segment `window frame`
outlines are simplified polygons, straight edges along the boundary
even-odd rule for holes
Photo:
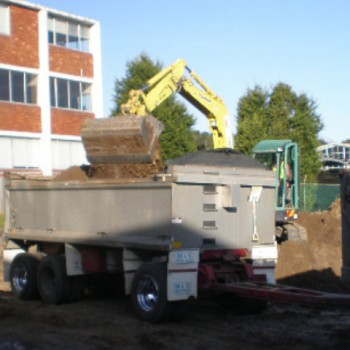
[[[38,104],[38,97],[37,93],[38,89],[38,75],[32,73],[15,70],[8,69],[0,67],[0,70],[6,72],[8,77],[7,81],[8,83],[8,99],[0,99],[0,102],[6,102],[23,104],[36,105]],[[19,100],[15,100],[14,82],[13,81],[15,74],[19,74],[22,81],[21,90],[22,88],[23,99]],[[28,82],[30,81],[29,77],[36,79],[35,84],[35,95],[34,102],[29,101],[32,100],[28,96],[29,93],[28,88]]]
[[[64,47],[71,50],[76,50],[89,53],[90,51],[90,34],[91,26],[76,21],[61,17],[50,14],[48,16],[48,43],[52,45]],[[64,44],[58,42],[57,35],[65,36]],[[76,36],[72,35],[70,30],[72,26],[75,27],[76,25]],[[64,31],[57,29],[59,23],[64,24]],[[70,38],[74,38],[73,37],[77,39],[77,41],[70,41]],[[88,37],[86,34],[87,31]]]
[[[0,26],[0,36],[3,35],[10,36],[11,34],[11,15],[10,6],[5,4],[0,3],[0,15],[2,12],[5,16],[5,20],[3,21],[0,21],[1,22],[3,23],[3,31],[1,25]],[[1,16],[0,19],[1,20]]]
[[[69,109],[67,110],[86,112],[92,112],[92,95],[91,91],[92,87],[92,83],[71,79],[59,78],[61,77],[50,76],[50,104],[52,108]],[[60,106],[60,87],[62,83],[65,83],[67,87],[67,107],[63,106]],[[86,94],[86,89],[90,89],[89,94]],[[76,98],[78,103],[71,103]],[[77,108],[71,106],[74,104],[75,107],[77,104]],[[87,99],[89,103],[84,103]],[[75,93],[78,89],[78,95]],[[73,97],[72,95],[74,90],[75,92]],[[88,106],[88,108],[84,107]]]

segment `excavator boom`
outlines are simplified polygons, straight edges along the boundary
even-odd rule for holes
[[[214,148],[233,148],[233,142],[228,111],[224,103],[204,82],[199,76],[188,67],[186,61],[180,59],[148,80],[146,85],[142,89],[129,91],[129,100],[121,106],[122,115],[114,118],[89,120],[83,126],[81,134],[88,159],[92,164],[107,163],[142,163],[154,161],[157,157],[155,152],[163,127],[162,123],[158,121],[150,115],[155,108],[172,95],[177,92],[204,114],[208,119],[213,138]]]

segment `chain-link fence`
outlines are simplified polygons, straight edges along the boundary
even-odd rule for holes
[[[334,184],[302,184],[300,191],[300,211],[306,211],[310,212],[330,209],[335,200],[340,196],[340,185]]]

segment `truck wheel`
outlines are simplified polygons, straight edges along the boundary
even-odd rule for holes
[[[65,301],[69,294],[70,284],[67,276],[66,275],[65,258],[59,255],[46,255],[41,261],[38,268],[38,274],[37,276],[39,293],[43,301],[50,304],[59,304]]]
[[[10,279],[11,289],[14,294],[20,299],[25,300],[35,299],[38,295],[37,282],[37,271],[39,263],[38,258],[31,254],[27,253],[19,253],[14,259],[11,265],[10,270]]]
[[[157,263],[146,263],[140,267],[135,274],[133,279],[131,293],[132,303],[139,318],[145,321],[154,323],[164,321],[168,316],[170,311],[169,304],[167,300],[167,286],[166,265]]]

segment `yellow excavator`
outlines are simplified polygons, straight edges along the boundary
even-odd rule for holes
[[[214,148],[233,148],[233,140],[229,112],[223,100],[212,91],[196,73],[189,68],[185,60],[180,59],[148,80],[146,85],[141,90],[130,90],[128,102],[121,106],[122,115],[115,118],[101,119],[88,119],[82,128],[81,134],[88,159],[92,164],[111,163],[115,164],[122,163],[145,163],[152,162],[157,156],[156,150],[159,137],[163,129],[163,124],[150,115],[155,108],[172,95],[177,92],[204,114],[208,120],[213,139]]]
[[[121,106],[122,115],[115,118],[99,119],[88,119],[82,128],[81,135],[90,164],[151,163],[159,158],[157,147],[160,135],[163,130],[163,124],[150,115],[154,109],[173,94],[178,93],[199,110],[207,117],[213,138],[214,149],[233,149],[233,140],[229,112],[223,100],[212,91],[197,74],[188,67],[185,60],[180,59],[148,80],[144,88],[130,91],[128,101]],[[276,228],[277,235],[283,241],[287,235],[290,239],[305,239],[306,235],[304,231],[293,222],[298,216],[299,188],[299,155],[296,144],[288,140],[263,140],[254,149],[255,158],[265,163],[267,159],[277,159],[279,164],[283,164],[283,173],[287,172],[287,164],[294,164],[292,171],[294,180],[292,186],[285,178],[282,182],[280,178],[281,171],[276,172],[279,185],[276,192]]]

